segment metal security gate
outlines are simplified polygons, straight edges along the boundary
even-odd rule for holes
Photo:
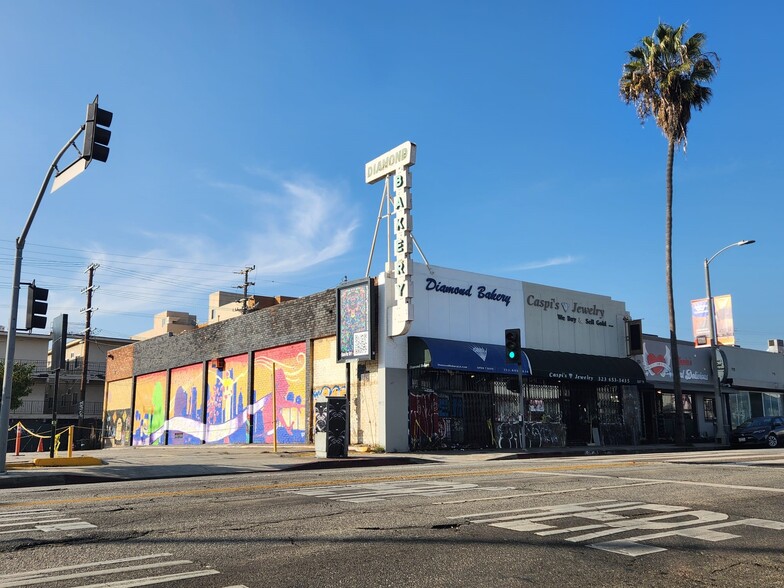
[[[409,390],[409,445],[412,450],[462,448],[480,449],[493,447],[494,380],[493,376],[450,372],[444,370],[412,369]]]
[[[487,448],[492,446],[493,398],[491,394],[479,393],[466,393],[462,395],[464,406],[464,445],[473,448]]]

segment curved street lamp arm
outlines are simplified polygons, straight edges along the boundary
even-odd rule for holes
[[[750,244],[755,243],[755,240],[742,240],[724,247],[713,255],[712,257],[708,258],[705,262],[706,266],[710,264],[713,259],[723,252],[730,248],[738,246],[742,246]]]

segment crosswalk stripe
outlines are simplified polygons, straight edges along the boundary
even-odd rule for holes
[[[4,520],[8,519],[12,520],[20,516],[34,517],[41,516],[49,516],[57,512],[52,509],[33,509],[35,510],[20,511],[16,511],[5,513],[0,514],[0,520]]]
[[[44,523],[51,523],[67,521],[76,521],[81,520],[77,518],[63,519],[48,519],[32,521],[26,521],[11,523],[0,523],[0,527],[9,527],[26,525],[33,524],[38,525]]]
[[[124,573],[134,571],[145,570],[178,565],[190,564],[194,562],[188,560],[177,560],[143,565],[95,570],[81,573],[67,574],[59,576],[54,576],[40,577],[40,572],[34,572],[35,576],[18,579],[13,579],[9,582],[0,582],[0,588],[10,588],[40,584],[48,582],[55,582],[92,576],[106,575],[112,573]]]
[[[66,514],[50,509],[39,509],[34,511],[17,511],[0,516],[0,535],[8,535],[29,532],[41,532],[46,533],[50,532],[97,528],[97,526],[77,518],[65,518]]]
[[[217,570],[210,569],[204,570],[174,574],[148,578],[142,578],[134,580],[123,580],[74,587],[76,588],[131,588],[171,582],[179,580],[207,576],[221,573]]]
[[[33,577],[55,573],[55,572],[68,571],[104,565],[111,565],[164,557],[172,557],[171,553],[158,553],[160,554],[145,555],[119,559],[106,560],[81,564],[76,564],[32,571],[28,571],[2,575],[0,575],[0,580],[24,577]]]

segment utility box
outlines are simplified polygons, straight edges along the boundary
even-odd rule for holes
[[[315,449],[317,458],[346,458],[348,453],[348,432],[347,403],[345,397],[329,397],[325,401],[315,402]]]

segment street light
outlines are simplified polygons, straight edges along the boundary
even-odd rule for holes
[[[716,421],[715,442],[721,444],[727,444],[728,440],[727,436],[722,437],[720,432],[725,426],[723,415],[723,406],[721,402],[721,385],[718,372],[716,330],[714,305],[711,290],[709,265],[719,254],[733,247],[747,245],[755,243],[755,240],[743,240],[732,244],[721,249],[710,258],[706,258],[704,263],[706,287],[706,292],[708,304],[710,331],[711,364],[713,373],[714,399],[714,414]]]

